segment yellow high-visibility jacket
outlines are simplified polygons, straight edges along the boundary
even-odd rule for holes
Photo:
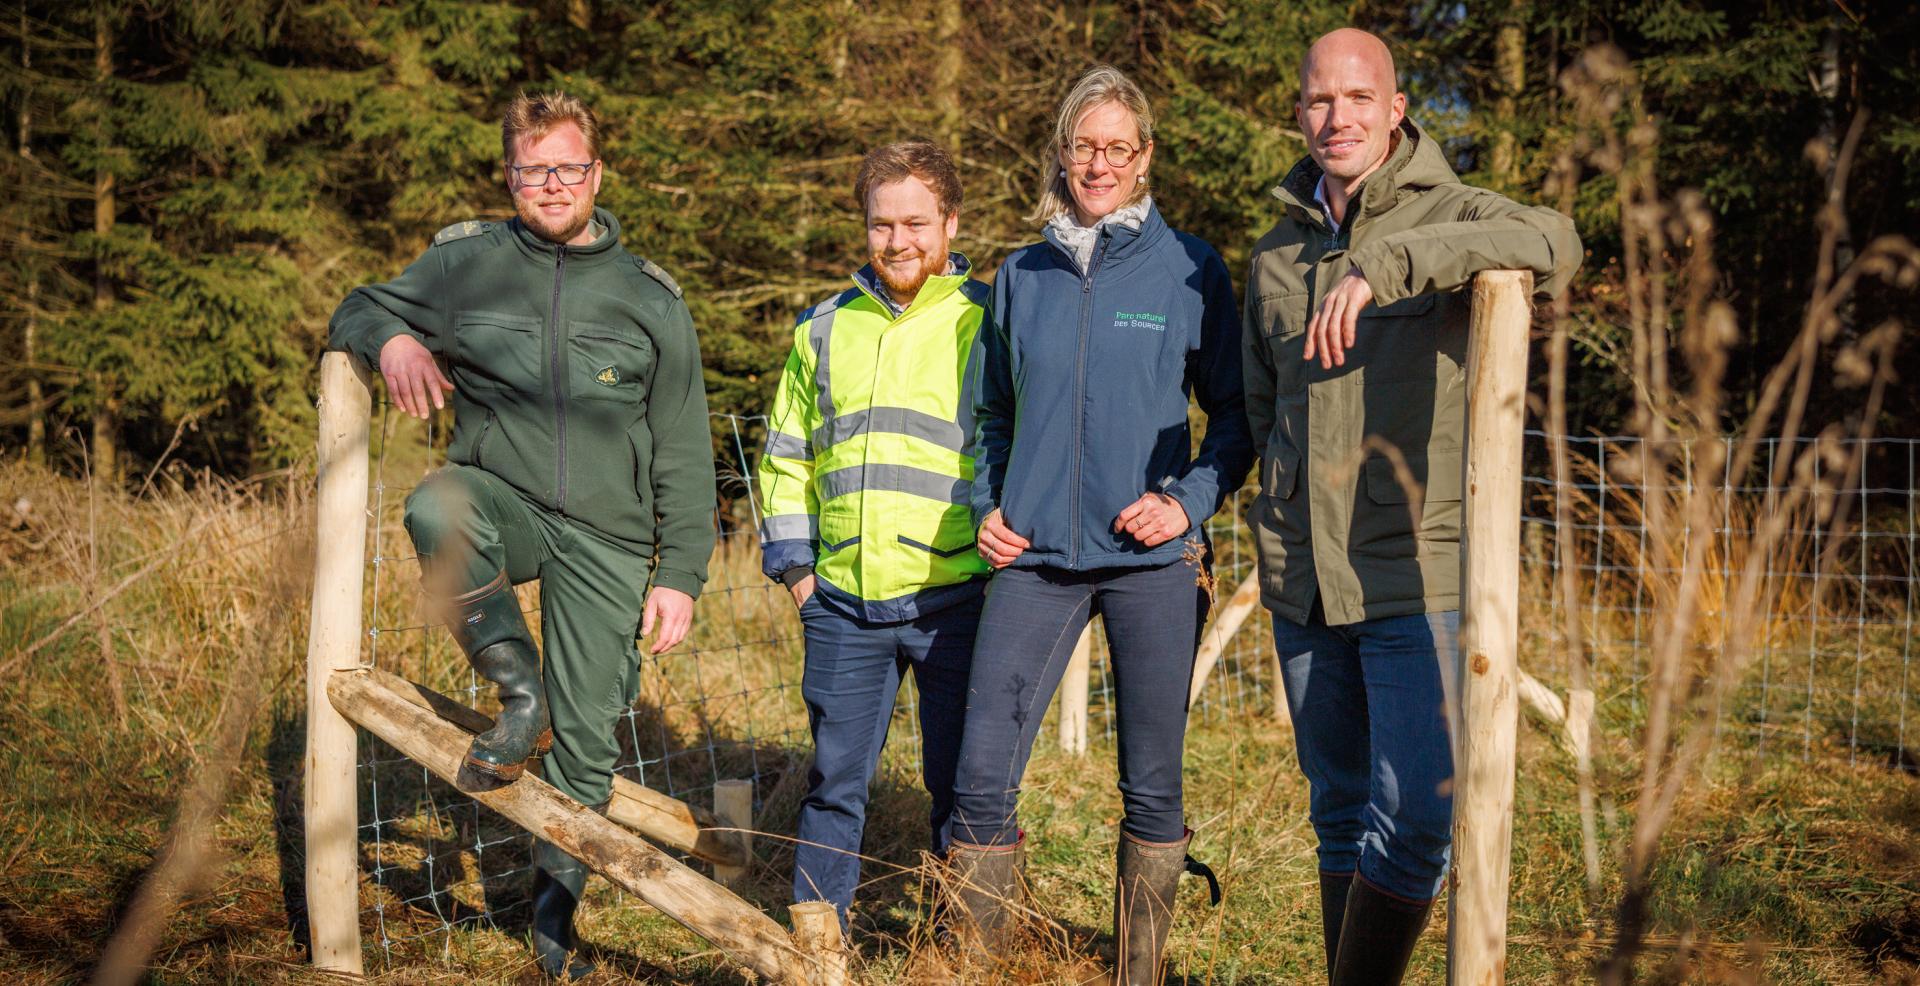
[[[867,622],[899,622],[941,609],[981,592],[990,566],[977,554],[969,500],[972,478],[974,343],[985,315],[986,285],[970,279],[967,259],[954,253],[948,275],[930,277],[904,311],[895,306],[869,266],[854,275],[854,287],[802,313],[769,420],[766,445],[757,470],[762,497],[763,570],[771,578],[791,581],[811,565],[823,604]]]

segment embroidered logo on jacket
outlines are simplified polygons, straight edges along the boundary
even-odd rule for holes
[[[1164,332],[1166,328],[1167,316],[1159,313],[1117,311],[1114,315],[1114,328],[1143,328],[1158,332]]]
[[[615,366],[609,365],[602,368],[595,374],[594,378],[598,383],[608,386],[616,386],[621,379]]]

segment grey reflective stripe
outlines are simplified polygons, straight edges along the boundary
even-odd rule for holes
[[[977,378],[981,370],[980,364],[983,351],[983,346],[976,335],[975,344],[970,347],[968,361],[962,378],[955,422],[963,437],[963,443],[957,450],[964,453],[969,452],[975,437],[975,411],[974,404]],[[983,324],[980,331],[986,331],[987,326]]]
[[[784,540],[817,540],[817,517],[807,514],[789,514],[765,517],[761,525],[761,535],[763,543]]]
[[[809,329],[809,341],[816,353],[816,368],[815,379],[818,407],[823,419],[831,419],[833,415],[833,406],[830,387],[830,343],[831,327],[837,313],[838,308],[814,317]]]
[[[861,535],[855,535],[835,544],[825,545],[825,549],[830,552],[837,552],[860,542],[861,540]]]
[[[971,481],[913,467],[887,464],[867,464],[833,471],[816,477],[816,487],[822,502],[862,490],[902,492],[952,504],[968,503],[971,490]]]
[[[810,460],[812,456],[812,446],[804,440],[781,432],[769,430],[764,449],[765,455],[801,460]]]
[[[872,432],[879,432],[911,436],[957,452],[965,452],[970,437],[967,430],[955,423],[914,409],[895,407],[873,407],[827,419],[813,434],[813,446],[823,451],[849,439]]]

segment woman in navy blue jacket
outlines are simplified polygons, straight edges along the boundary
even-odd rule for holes
[[[1226,267],[1210,245],[1167,226],[1149,196],[1152,114],[1139,88],[1118,70],[1103,65],[1084,74],[1063,102],[1054,128],[1057,168],[1050,168],[1034,220],[1044,222],[1044,241],[1016,251],[1000,266],[977,347],[974,507],[980,553],[996,568],[979,626],[961,751],[950,857],[958,880],[961,928],[993,955],[1005,941],[1021,837],[1015,816],[1019,783],[1043,716],[1078,638],[1094,613],[1102,614],[1112,655],[1124,819],[1117,853],[1116,910],[1120,983],[1157,983],[1176,883],[1187,862],[1181,771],[1190,674],[1207,608],[1204,523],[1242,482],[1254,458],[1242,399],[1238,312]],[[1198,457],[1190,456],[1189,395],[1208,415]]]

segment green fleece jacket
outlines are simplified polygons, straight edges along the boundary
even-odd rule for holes
[[[1263,603],[1279,615],[1305,623],[1317,597],[1330,624],[1458,609],[1466,353],[1471,293],[1460,291],[1482,270],[1508,268],[1534,271],[1536,293],[1548,296],[1565,285],[1581,261],[1581,245],[1571,220],[1551,209],[1521,206],[1499,194],[1461,184],[1432,137],[1406,120],[1382,168],[1366,179],[1336,232],[1313,199],[1322,169],[1304,158],[1273,191],[1285,213],[1255,247],[1246,296],[1243,369],[1248,418],[1261,456],[1261,493],[1248,517],[1258,548]],[[1305,329],[1323,294],[1357,265],[1375,296],[1362,313],[1344,364],[1327,369],[1304,359]],[[1401,483],[1384,445],[1398,450],[1416,483],[1412,492]]]
[[[451,371],[455,425],[447,459],[493,472],[534,502],[655,559],[652,583],[699,595],[714,542],[715,477],[698,341],[678,286],[660,268],[622,249],[617,220],[600,208],[593,217],[606,231],[586,246],[561,246],[540,238],[518,221],[458,223],[441,231],[426,252],[393,281],[356,288],[331,319],[329,349],[347,351],[377,368],[381,348],[396,335],[411,334],[444,361]]]

